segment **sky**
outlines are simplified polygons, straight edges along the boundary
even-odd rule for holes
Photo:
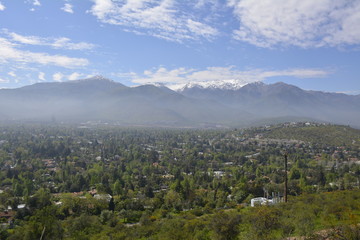
[[[0,0],[0,88],[15,88],[39,82],[64,82],[100,75],[128,86],[133,86],[151,83],[163,83],[174,90],[188,83],[214,81],[234,81],[241,85],[259,81],[269,84],[281,81],[308,90],[360,94],[360,0],[149,0]]]

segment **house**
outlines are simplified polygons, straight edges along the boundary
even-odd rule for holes
[[[42,161],[44,164],[46,168],[52,168],[52,169],[56,167],[56,163],[54,159],[42,159]]]
[[[274,197],[270,199],[262,197],[255,198],[251,199],[251,207],[266,205],[273,205],[281,202],[282,200],[283,199],[279,196],[274,196]]]
[[[165,174],[167,175],[162,175],[162,178],[169,179],[173,179],[174,177],[174,175],[170,174]]]
[[[259,198],[255,198],[251,199],[251,207],[259,206],[264,205],[268,205],[270,202],[270,200],[272,204],[272,200],[262,197],[257,197]]]
[[[110,194],[95,194],[94,197],[95,199],[100,200],[105,200],[109,202],[110,202],[110,201],[112,197]]]
[[[160,190],[162,191],[166,191],[170,188],[166,185],[161,185]]]
[[[13,220],[16,213],[15,211],[7,211],[7,210],[3,212],[0,212],[0,225],[3,226],[7,226],[11,224]]]
[[[224,176],[225,174],[225,172],[223,171],[215,171],[213,172],[215,177],[219,178]]]
[[[19,204],[18,206],[17,204],[17,209],[22,209],[26,208],[26,204]]]

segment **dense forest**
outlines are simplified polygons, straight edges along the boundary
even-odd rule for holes
[[[360,233],[360,131],[344,126],[309,123],[288,123],[278,125],[244,129],[210,130],[179,129],[125,128],[103,125],[66,126],[62,125],[0,125],[0,239],[202,239],[284,239],[288,237],[312,239],[359,239]],[[288,184],[289,202],[282,202],[285,176],[284,154],[288,156]],[[277,203],[251,207],[249,202],[256,197],[264,197],[268,199],[281,199]]]

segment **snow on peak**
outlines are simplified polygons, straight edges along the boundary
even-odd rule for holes
[[[182,91],[186,89],[198,87],[197,88],[209,89],[213,89],[232,90],[237,90],[244,86],[245,84],[236,80],[224,80],[220,81],[192,82],[191,82],[183,86],[181,87],[183,88],[178,89],[178,91]]]
[[[170,89],[174,91],[181,92],[187,89],[195,88],[206,89],[211,89],[216,90],[214,89],[227,90],[238,90],[246,85],[255,85],[255,86],[259,85],[260,86],[265,84],[261,82],[259,82],[245,83],[241,81],[233,79],[229,80],[220,80],[208,81],[194,82],[190,82],[185,84],[177,83],[169,83],[153,82],[145,84],[146,85],[152,85],[158,87],[165,87]]]

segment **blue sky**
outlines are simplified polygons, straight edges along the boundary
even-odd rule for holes
[[[360,0],[352,0],[182,0],[53,0],[0,0],[0,88],[14,88],[38,82],[69,81],[99,75],[115,80],[129,86],[157,82],[162,82],[174,89],[190,82],[223,81],[231,80],[243,84],[259,81],[270,83],[281,81],[299,86],[304,89],[353,94],[360,94]]]

